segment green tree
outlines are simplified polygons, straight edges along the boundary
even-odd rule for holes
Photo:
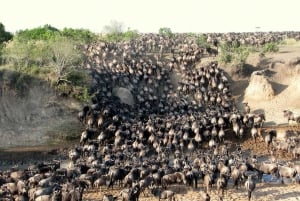
[[[131,30],[129,27],[128,29],[123,35],[125,36],[123,36],[125,40],[131,40],[135,39],[139,37],[139,34],[137,30]]]
[[[49,45],[51,52],[51,63],[53,68],[56,75],[57,80],[63,79],[64,78],[74,69],[80,66],[80,65],[82,61],[83,55],[79,48],[78,47],[78,43],[65,37],[59,37]]]
[[[169,37],[173,37],[174,34],[172,32],[170,28],[166,27],[163,27],[159,29],[159,34]]]
[[[84,43],[84,44],[93,42],[97,40],[97,38],[96,34],[86,29],[79,29],[65,28],[61,31],[61,35],[68,38],[79,42]]]
[[[16,67],[17,71],[22,71],[29,67],[35,66],[40,67],[53,67],[57,77],[62,77],[71,66],[77,64],[82,57],[80,50],[81,45],[95,40],[96,35],[87,30],[79,29],[70,29],[66,28],[62,31],[59,30],[49,25],[45,25],[45,26],[32,29],[27,29],[23,31],[19,31],[14,39],[7,44],[5,48],[5,57],[6,61]]]
[[[229,63],[233,63],[237,65],[243,66],[245,64],[246,60],[249,55],[251,51],[252,50],[248,47],[243,45],[240,45],[236,42],[231,43],[233,44],[228,44],[224,43],[219,45],[219,51],[218,58],[221,63],[225,63],[225,64]]]
[[[3,50],[3,59],[4,57],[6,63],[11,64],[19,71],[24,71],[25,69],[34,65],[39,67],[48,66],[50,61],[50,55],[51,55],[49,47],[49,41],[39,40],[27,40],[29,41],[18,40],[18,38],[14,38],[13,40],[8,42],[5,46]]]
[[[210,46],[207,41],[208,37],[206,34],[199,34],[197,38],[197,44],[201,47],[205,48]]]
[[[5,27],[1,22],[0,25],[0,64],[4,63],[3,62],[3,58],[2,56],[3,54],[4,42],[6,42],[12,39],[13,37],[13,36],[9,31],[8,33],[5,29]]]
[[[21,71],[26,68],[30,65],[32,61],[31,56],[32,50],[34,46],[33,41],[23,42],[17,40],[13,40],[6,44],[4,49],[3,52],[3,56],[7,63],[11,63],[16,69],[17,71]]]
[[[30,64],[40,67],[48,66],[51,60],[51,57],[48,56],[52,54],[51,53],[50,50],[49,45],[51,42],[52,41],[36,40],[38,41],[33,41],[33,46],[31,50],[31,54],[30,59],[31,57],[32,63]]]
[[[5,29],[5,27],[1,22],[0,24],[0,44],[2,44],[2,43],[10,40],[14,37],[13,36],[9,31],[8,33]]]
[[[31,29],[28,29],[22,30],[16,33],[16,37],[21,41],[38,40],[51,40],[56,38],[60,33],[60,32],[57,28],[53,27],[50,25],[44,25],[43,27],[39,27]]]

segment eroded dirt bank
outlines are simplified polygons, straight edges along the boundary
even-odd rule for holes
[[[17,76],[15,73],[7,71],[1,71],[0,80],[1,91],[0,96],[0,147],[3,149],[10,147],[23,146],[33,146],[45,144],[64,138],[70,134],[79,131],[79,125],[75,115],[80,107],[75,101],[57,96],[53,88],[49,86],[49,83],[36,79],[32,79],[28,78],[26,83],[18,84],[13,78]]]

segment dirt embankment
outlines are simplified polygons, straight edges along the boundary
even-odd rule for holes
[[[273,125],[287,123],[287,119],[284,118],[283,114],[283,110],[291,110],[296,114],[300,114],[300,101],[299,103],[300,95],[300,62],[297,63],[300,51],[300,42],[292,46],[282,46],[277,53],[266,54],[265,57],[260,57],[258,54],[250,55],[244,68],[244,75],[240,77],[233,76],[232,85],[232,91],[237,101],[236,103],[241,110],[243,109],[243,102],[247,102],[251,109],[251,112],[258,113],[264,113],[266,118],[266,125]]]
[[[28,77],[23,78],[21,79],[27,80],[20,85],[19,86],[18,81],[22,77],[14,72],[6,71],[1,71],[0,82],[1,89],[0,98],[0,148],[5,148],[19,146],[30,146],[39,145],[55,141],[57,139],[62,139],[71,134],[67,132],[75,132],[79,125],[76,116],[76,112],[81,107],[74,101],[66,99],[56,96],[55,92],[52,87],[50,87],[48,83],[40,80]]]

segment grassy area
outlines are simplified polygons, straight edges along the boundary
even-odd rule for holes
[[[71,97],[81,102],[89,102],[91,97],[89,93],[90,78],[85,70],[73,70],[62,80],[66,80],[58,84],[58,82],[55,73],[51,67],[44,67],[32,66],[25,68],[20,72],[12,66],[8,65],[2,65],[0,68],[0,82],[4,82],[8,85],[10,90],[14,90],[17,94],[21,95],[25,93],[32,83],[34,81],[44,82],[49,84],[51,86],[56,90],[57,94],[61,94],[65,96]]]
[[[295,39],[290,38],[288,39],[283,40],[280,44],[280,46],[300,46],[300,41],[296,41]]]

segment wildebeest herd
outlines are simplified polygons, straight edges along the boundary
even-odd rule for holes
[[[91,104],[85,105],[78,114],[78,119],[85,127],[81,134],[79,144],[69,150],[68,156],[70,161],[69,167],[60,167],[61,161],[43,162],[29,166],[24,169],[13,168],[0,172],[0,200],[45,201],[55,200],[70,201],[82,200],[84,190],[120,189],[118,194],[105,193],[101,199],[105,201],[119,200],[128,201],[138,201],[141,194],[145,196],[154,196],[160,199],[176,200],[176,192],[169,188],[174,185],[182,185],[197,189],[202,200],[210,200],[211,191],[215,189],[221,201],[225,195],[224,192],[230,185],[238,189],[241,185],[250,199],[257,182],[263,178],[263,174],[269,174],[277,178],[291,178],[295,181],[300,172],[300,166],[275,160],[259,161],[255,155],[247,155],[238,145],[233,147],[228,139],[235,138],[241,141],[251,136],[254,142],[263,140],[271,153],[275,154],[280,151],[293,152],[295,159],[299,157],[300,149],[298,138],[285,133],[282,140],[278,140],[276,128],[263,131],[263,124],[266,120],[264,114],[252,114],[249,104],[245,103],[242,112],[237,107],[231,94],[229,77],[216,61],[206,65],[200,65],[202,57],[215,56],[218,52],[218,44],[225,42],[230,44],[234,41],[239,43],[259,46],[267,43],[281,40],[286,36],[299,38],[299,33],[278,33],[209,34],[207,42],[212,45],[209,49],[200,46],[192,36],[185,34],[176,34],[171,38],[165,35],[145,34],[135,40],[123,42],[100,42],[84,46],[86,57],[84,67],[89,70],[92,80],[91,94],[93,94]],[[130,92],[131,101],[125,103],[116,91],[120,87]],[[290,120],[293,114],[285,111],[284,115]]]

